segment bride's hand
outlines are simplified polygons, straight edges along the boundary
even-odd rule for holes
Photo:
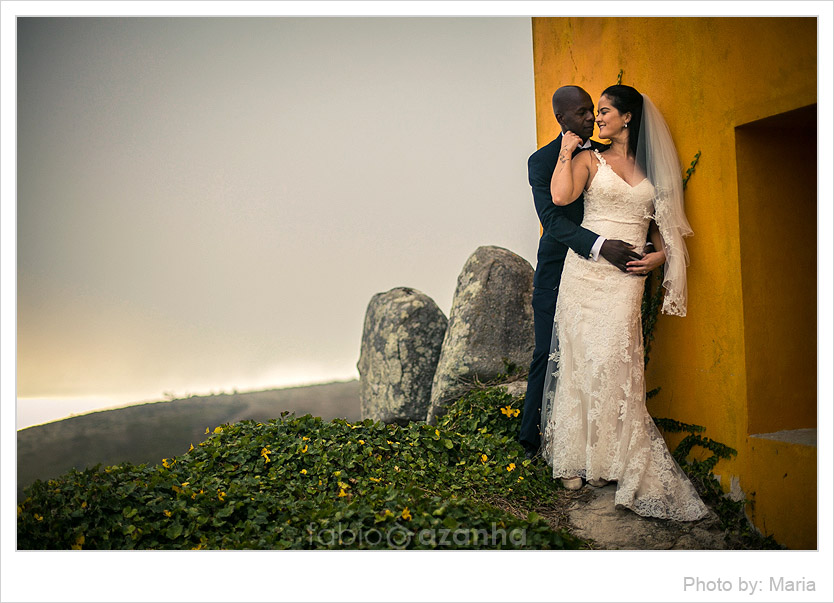
[[[627,267],[627,272],[640,276],[644,276],[651,272],[653,269],[664,264],[666,259],[665,251],[662,250],[645,254],[641,259],[628,262],[626,265]]]
[[[563,151],[567,151],[567,153],[572,154],[575,149],[582,144],[582,139],[577,135],[570,131],[565,131],[562,136],[561,149]]]

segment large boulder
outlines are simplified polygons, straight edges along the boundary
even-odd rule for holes
[[[475,381],[485,382],[495,379],[513,365],[526,369],[532,358],[534,343],[533,314],[531,308],[534,270],[529,262],[509,250],[493,246],[478,247],[466,262],[459,276],[440,357],[433,381],[430,406],[425,420],[433,424],[445,411],[445,405],[467,392]]]
[[[362,419],[369,418],[389,423],[405,424],[411,421],[424,421],[430,401],[433,379],[448,321],[435,302],[425,294],[410,288],[399,287],[374,296],[369,303],[365,317],[360,355],[357,367],[360,374],[360,410]]]

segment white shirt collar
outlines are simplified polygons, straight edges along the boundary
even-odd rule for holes
[[[592,148],[591,141],[589,138],[588,140],[586,140],[584,144],[581,145],[577,148],[582,149],[588,149]]]

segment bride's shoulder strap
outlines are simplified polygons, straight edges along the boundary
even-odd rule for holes
[[[595,149],[593,149],[593,154],[596,156],[598,163],[602,164],[606,163],[599,150]]]

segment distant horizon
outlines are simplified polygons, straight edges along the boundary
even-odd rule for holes
[[[359,375],[350,377],[334,378],[323,381],[308,381],[270,386],[254,386],[250,388],[212,389],[205,393],[187,391],[180,395],[173,392],[163,392],[160,396],[113,403],[112,399],[105,397],[17,397],[16,431],[99,412],[114,410],[135,406],[195,398],[207,398],[217,396],[256,393],[277,390],[297,389],[358,381]],[[67,411],[70,407],[76,410]]]

